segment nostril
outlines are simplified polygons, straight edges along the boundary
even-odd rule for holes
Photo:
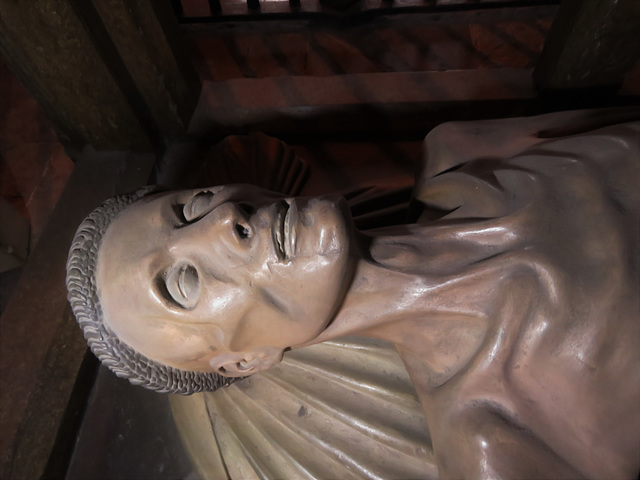
[[[251,233],[249,228],[240,224],[241,223],[236,223],[235,226],[236,231],[240,239],[246,239],[250,237],[250,233]]]

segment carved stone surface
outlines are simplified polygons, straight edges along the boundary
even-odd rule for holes
[[[335,478],[346,479],[369,478],[437,478],[437,469],[426,422],[418,399],[403,364],[391,344],[378,340],[354,337],[328,342],[292,352],[277,367],[216,392],[183,397],[172,397],[171,402],[182,437],[203,479],[234,478]],[[214,458],[219,458],[217,466],[211,465]]]

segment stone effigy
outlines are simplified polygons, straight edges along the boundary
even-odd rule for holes
[[[223,186],[176,192],[144,191],[109,201],[81,224],[70,255],[67,280],[71,304],[93,352],[119,375],[156,390],[181,393],[214,390],[234,378],[260,373],[279,363],[287,352],[352,335],[391,342],[399,353],[424,410],[432,451],[426,453],[442,478],[636,478],[640,465],[640,329],[638,261],[640,122],[619,123],[635,113],[591,111],[494,121],[443,124],[426,136],[423,168],[415,180],[411,223],[362,233],[353,227],[345,202],[338,197],[294,198],[247,186]]]

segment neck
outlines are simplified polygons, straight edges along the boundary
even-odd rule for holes
[[[442,259],[437,249],[430,249],[414,230],[407,231],[403,229],[388,235],[373,237],[364,237],[365,252],[357,263],[353,281],[340,310],[333,321],[311,344],[323,342],[345,335],[354,335],[378,338],[392,342],[402,351],[427,362],[437,370],[444,368],[440,364],[451,366],[450,353],[474,350],[486,332],[486,317],[482,307],[483,293],[476,291],[474,276],[461,275],[457,267],[464,261],[456,262],[449,257]],[[462,296],[467,301],[459,303]]]
[[[312,343],[318,343],[346,335],[370,336],[387,340],[397,343],[397,339],[391,338],[383,332],[389,330],[388,326],[407,319],[415,319],[428,308],[424,275],[416,273],[398,266],[397,259],[406,253],[406,245],[403,240],[406,236],[405,231],[397,231],[390,234],[374,236],[360,235],[359,242],[361,254],[356,265],[353,281],[338,314],[329,326]]]

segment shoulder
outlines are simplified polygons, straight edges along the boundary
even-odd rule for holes
[[[556,190],[564,195],[580,195],[579,190],[585,188],[613,195],[616,202],[630,206],[638,203],[637,190],[640,167],[640,121],[609,125],[618,117],[595,116],[594,111],[578,111],[524,118],[469,122],[453,122],[440,125],[428,134],[424,143],[423,165],[416,178],[414,198],[429,208],[449,212],[463,208],[469,216],[486,217],[503,216],[522,203],[542,194],[551,197],[550,190]]]

